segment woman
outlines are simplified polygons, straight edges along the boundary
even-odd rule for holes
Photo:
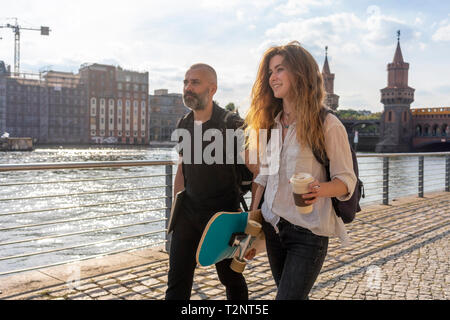
[[[262,160],[266,167],[261,166],[259,174],[255,180],[258,185],[253,204],[258,204],[264,191],[264,201],[261,208],[264,219],[263,228],[266,235],[266,245],[270,265],[278,290],[276,299],[306,299],[322,267],[327,252],[329,236],[337,236],[346,244],[348,240],[346,230],[342,220],[335,214],[330,197],[336,197],[341,200],[349,199],[356,182],[347,134],[344,126],[334,115],[328,114],[322,124],[320,115],[325,94],[322,77],[315,59],[297,42],[292,42],[286,45],[274,47],[267,50],[262,59],[252,91],[252,101],[246,120],[247,130],[254,134],[249,134],[250,146],[267,145]],[[313,204],[313,211],[308,214],[300,214],[296,210],[289,179],[297,172],[309,172],[315,179],[309,186],[309,193],[303,196],[308,204]],[[312,150],[316,150],[322,155],[326,154],[330,161],[331,181],[327,181],[325,169],[315,158]],[[264,139],[263,131],[267,129],[267,144],[260,141]]]

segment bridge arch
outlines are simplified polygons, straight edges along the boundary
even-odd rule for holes
[[[362,120],[358,120],[358,121],[353,122],[349,128],[350,129],[349,132],[355,132],[355,130],[362,131],[366,131],[363,129],[370,128],[371,126],[375,126],[377,133],[380,129],[380,125],[379,121],[368,120],[366,121]]]
[[[441,128],[441,135],[444,136],[449,136],[449,129],[448,125],[444,123]]]
[[[422,136],[423,132],[422,126],[419,123],[417,126],[416,124],[415,131],[415,136]]]
[[[434,124],[432,128],[432,130],[431,135],[434,136],[440,136],[440,128],[438,124]]]
[[[429,124],[425,124],[423,128],[423,136],[429,136],[430,134],[430,126]]]

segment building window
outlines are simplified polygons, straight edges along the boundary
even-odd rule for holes
[[[422,129],[421,125],[417,125],[416,127],[415,134],[417,136],[422,136]]]
[[[389,122],[392,121],[392,111],[389,111],[388,114],[388,120]]]

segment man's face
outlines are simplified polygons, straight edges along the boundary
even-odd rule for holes
[[[185,76],[183,94],[183,99],[186,106],[193,110],[204,110],[208,104],[212,99],[212,97],[215,92],[214,88],[214,84],[208,79],[208,75],[206,71],[201,69],[191,69],[187,71]]]

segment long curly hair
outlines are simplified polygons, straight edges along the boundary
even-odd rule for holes
[[[287,69],[289,73],[293,95],[295,100],[296,134],[297,139],[300,144],[307,146],[323,155],[325,151],[325,147],[323,125],[320,118],[321,110],[325,108],[323,104],[325,96],[325,92],[323,79],[317,63],[311,54],[305,49],[296,40],[285,45],[270,47],[264,54],[260,63],[256,80],[253,86],[251,94],[251,104],[245,120],[245,125],[249,139],[249,146],[259,146],[260,133],[260,129],[268,129],[268,140],[270,137],[270,131],[274,126],[274,119],[279,112],[283,110],[282,100],[275,97],[269,83],[269,63],[272,57],[280,54],[283,58],[283,64]]]

